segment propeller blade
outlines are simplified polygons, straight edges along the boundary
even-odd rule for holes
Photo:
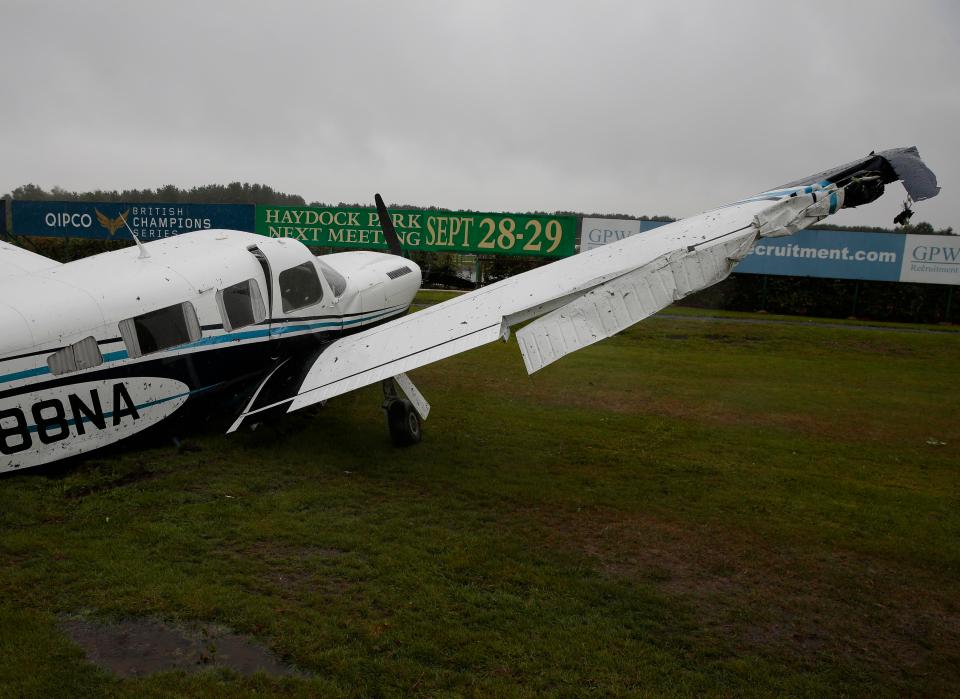
[[[402,256],[402,250],[400,241],[388,211],[380,194],[376,192],[375,199],[380,224],[385,238],[391,253],[398,256]]]

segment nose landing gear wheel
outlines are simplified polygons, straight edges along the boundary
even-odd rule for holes
[[[387,404],[386,409],[388,425],[392,441],[395,446],[409,446],[420,442],[422,437],[420,419],[410,402],[405,399],[396,399]]]

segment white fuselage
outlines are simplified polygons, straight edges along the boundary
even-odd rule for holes
[[[281,363],[290,366],[340,336],[405,313],[421,283],[421,273],[415,262],[377,252],[347,252],[317,258],[300,242],[233,231],[211,230],[191,233],[144,245],[145,257],[134,246],[65,264],[24,271],[0,279],[0,472],[46,463],[113,443],[172,416],[193,398],[220,396],[228,400],[227,413],[249,397]]]

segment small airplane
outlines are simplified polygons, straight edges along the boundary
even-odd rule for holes
[[[299,241],[225,230],[198,231],[130,247],[63,264],[3,242],[0,249],[0,472],[27,468],[86,453],[175,420],[187,423],[213,415],[230,417],[229,433],[371,384],[382,383],[389,431],[396,445],[417,443],[430,407],[405,372],[489,342],[508,339],[514,326],[525,366],[530,374],[566,355],[627,328],[681,298],[724,279],[759,238],[789,235],[840,210],[876,201],[888,183],[901,180],[912,202],[930,198],[940,192],[935,177],[912,146],[880,152],[710,211],[518,275],[413,314],[406,314],[422,281],[419,267],[404,256],[389,213],[377,194],[380,222],[392,254],[364,251],[316,256]]]

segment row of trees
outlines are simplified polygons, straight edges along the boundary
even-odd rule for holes
[[[34,184],[27,184],[16,188],[9,194],[14,199],[40,201],[93,201],[147,203],[153,202],[180,203],[259,204],[288,205],[304,205],[305,201],[302,196],[280,192],[267,185],[252,183],[233,182],[226,185],[215,184],[189,188],[181,188],[171,184],[153,189],[99,190],[84,192],[72,192],[59,187],[54,187],[48,191]]]
[[[853,318],[881,321],[927,323],[960,323],[960,294],[951,286],[927,284],[742,274],[734,274],[724,281],[681,301],[680,305],[692,307],[807,316],[823,318]]]

